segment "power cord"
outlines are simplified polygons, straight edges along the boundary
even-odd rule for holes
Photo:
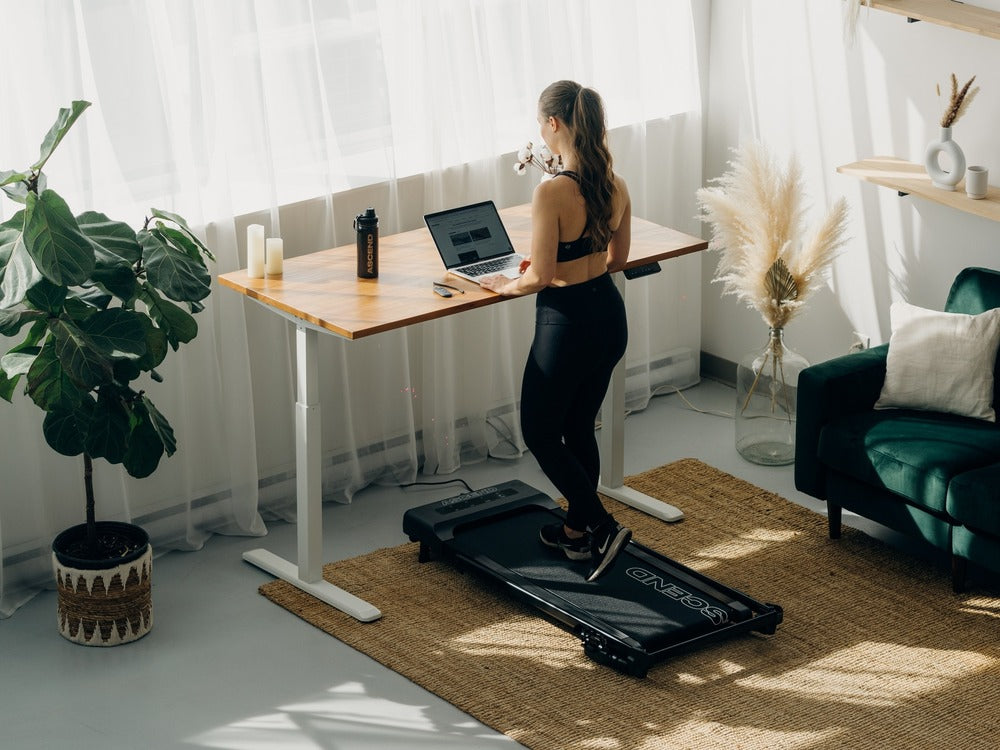
[[[467,491],[472,492],[472,489],[465,480],[458,478],[436,482],[422,481],[408,483],[397,485],[403,489],[416,486],[436,486],[460,483],[465,487]]]
[[[719,411],[702,409],[693,405],[686,397],[678,386],[666,384],[652,391],[651,396],[654,397],[661,394],[664,389],[668,389],[668,393],[672,391],[678,395],[690,409],[699,413],[733,419],[734,413]]]

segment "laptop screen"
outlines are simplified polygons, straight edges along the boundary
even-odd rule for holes
[[[491,200],[479,203],[425,215],[425,221],[447,269],[509,254],[515,252],[495,206]]]

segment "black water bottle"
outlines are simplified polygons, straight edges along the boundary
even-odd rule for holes
[[[359,214],[355,219],[354,225],[357,235],[357,277],[365,279],[373,279],[378,277],[378,218],[373,208],[369,207],[363,214]]]

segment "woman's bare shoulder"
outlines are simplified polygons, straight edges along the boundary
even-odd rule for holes
[[[625,199],[625,203],[630,200],[627,184],[623,177],[616,173],[614,175],[615,193]]]

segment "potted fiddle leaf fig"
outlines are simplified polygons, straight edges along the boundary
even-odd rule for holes
[[[64,199],[48,186],[43,167],[90,102],[76,101],[61,111],[42,143],[38,160],[24,170],[0,171],[0,187],[10,200],[22,206],[0,226],[0,334],[17,342],[0,359],[0,395],[10,403],[20,382],[25,395],[45,412],[42,428],[46,442],[56,453],[82,457],[86,521],[59,534],[53,542],[53,562],[57,581],[59,630],[68,640],[89,645],[114,645],[138,639],[152,628],[151,577],[152,551],[146,531],[130,523],[96,520],[92,466],[95,458],[121,465],[130,476],[141,478],[152,474],[163,455],[173,455],[177,445],[167,418],[155,407],[145,388],[162,379],[156,370],[169,351],[193,340],[198,330],[195,319],[212,287],[207,261],[215,258],[180,216],[153,208],[138,231],[95,210],[74,215]]]

